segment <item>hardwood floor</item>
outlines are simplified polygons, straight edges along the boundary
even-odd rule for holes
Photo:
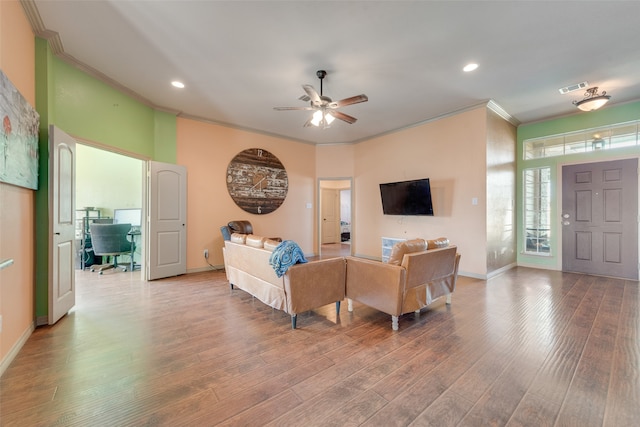
[[[353,314],[344,308],[337,319],[333,304],[299,316],[297,330],[290,330],[290,316],[270,308],[239,290],[231,291],[222,272],[206,272],[150,282],[138,281],[139,273],[112,272],[99,276],[86,272],[77,272],[77,306],[55,326],[38,328],[0,380],[0,425],[5,426],[316,426],[425,426],[502,426],[633,426],[640,420],[640,294],[637,282],[522,268],[514,269],[488,281],[461,277],[451,307],[438,301],[419,315],[402,315],[398,332],[391,331],[391,317],[354,302]]]
[[[351,254],[351,245],[348,243],[333,243],[331,244],[322,244],[321,249],[321,256],[318,258],[327,258],[343,256],[347,256]]]

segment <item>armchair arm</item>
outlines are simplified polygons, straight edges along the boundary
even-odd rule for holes
[[[351,256],[346,258],[347,267],[346,286],[346,297],[357,301],[393,316],[399,316],[401,313],[406,271],[403,267]]]
[[[345,278],[346,270],[344,258],[333,258],[324,260],[315,261],[303,264],[297,264],[290,267],[284,277],[284,287],[287,303],[286,311],[292,316],[328,304],[343,301],[345,293]]]

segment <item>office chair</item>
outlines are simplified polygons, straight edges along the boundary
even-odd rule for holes
[[[132,228],[131,224],[104,224],[90,223],[91,240],[95,256],[109,256],[113,257],[113,263],[99,266],[94,264],[91,268],[92,272],[98,269],[100,275],[104,270],[121,268],[125,273],[127,270],[127,265],[118,265],[118,255],[128,255],[133,256],[135,248],[135,244],[128,239],[128,234]]]

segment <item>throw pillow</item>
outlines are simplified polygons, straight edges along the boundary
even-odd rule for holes
[[[424,251],[427,249],[427,244],[425,240],[419,238],[396,243],[393,247],[387,264],[401,265],[404,254]]]
[[[445,237],[439,237],[439,238],[427,241],[427,245],[428,245],[427,249],[429,249],[444,248],[449,246],[449,239]]]
[[[246,236],[245,244],[248,246],[259,248],[263,248],[264,244],[265,239],[267,238],[259,236],[251,234],[250,234]]]
[[[245,243],[246,235],[247,234],[233,233],[231,235],[231,242],[243,244]]]
[[[264,249],[265,249],[272,252],[281,242],[281,240],[268,239],[264,241]]]

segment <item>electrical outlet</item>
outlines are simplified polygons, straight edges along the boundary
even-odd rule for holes
[[[208,259],[209,255],[209,253],[208,249],[204,249],[204,258],[207,259]]]

